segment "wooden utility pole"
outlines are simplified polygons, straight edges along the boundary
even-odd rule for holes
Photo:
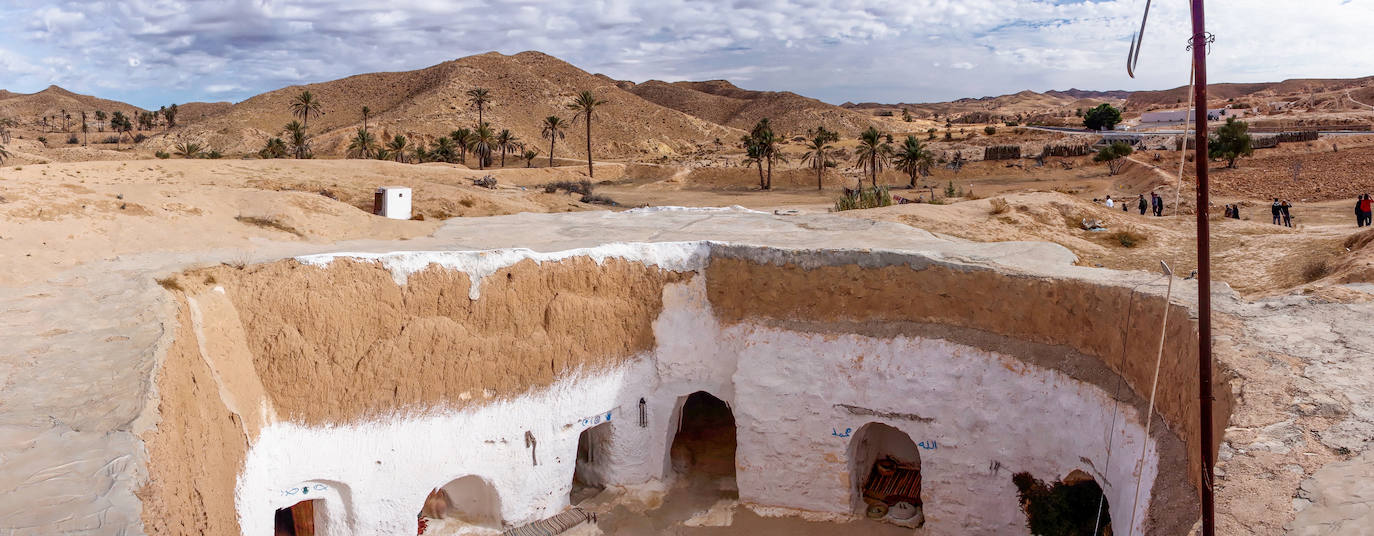
[[[1196,205],[1196,219],[1198,270],[1199,334],[1199,410],[1201,462],[1200,492],[1203,536],[1215,536],[1215,511],[1213,481],[1213,451],[1212,378],[1211,285],[1208,177],[1208,111],[1206,58],[1211,37],[1205,30],[1204,0],[1192,0],[1192,37],[1189,42],[1193,55],[1193,68],[1195,72],[1195,100],[1196,106],[1195,159],[1197,180]]]

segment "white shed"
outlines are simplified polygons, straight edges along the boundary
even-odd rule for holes
[[[384,186],[376,189],[374,196],[374,214],[381,215],[388,218],[407,220],[411,219],[412,201],[412,188],[396,186]]]

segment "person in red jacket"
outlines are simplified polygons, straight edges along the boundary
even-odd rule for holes
[[[1364,194],[1358,198],[1356,207],[1357,223],[1358,228],[1372,225],[1371,218],[1374,214],[1374,200],[1371,200],[1370,194]]]

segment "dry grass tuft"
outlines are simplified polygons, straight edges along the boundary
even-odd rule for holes
[[[183,291],[183,288],[175,277],[171,276],[168,277],[156,279],[156,281],[160,286],[169,291]]]
[[[1145,235],[1129,231],[1118,231],[1107,236],[1108,239],[1117,243],[1126,248],[1132,248],[1145,242],[1147,238]]]
[[[1010,211],[1011,207],[1009,203],[1003,198],[998,197],[991,200],[990,203],[991,207],[990,210],[991,214],[996,215],[1004,214]]]
[[[239,222],[264,228],[280,231],[295,235],[299,237],[305,237],[304,233],[284,222],[282,218],[278,216],[267,217],[245,216],[240,215],[234,218]]]
[[[1310,283],[1324,278],[1332,274],[1332,266],[1328,259],[1315,259],[1310,261],[1303,267],[1301,275],[1304,282]]]

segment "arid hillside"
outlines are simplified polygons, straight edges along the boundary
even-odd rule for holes
[[[132,117],[138,113],[147,110],[125,103],[74,93],[57,86],[50,86],[44,90],[30,94],[15,93],[7,91],[0,91],[0,118],[8,118],[17,122],[21,128],[37,130],[46,130],[43,122],[47,117],[47,129],[60,130],[63,125],[63,112],[72,117],[67,123],[69,130],[79,131],[80,111],[88,111],[88,120],[94,125],[95,119],[92,114],[97,110],[109,113],[119,110]]]
[[[1359,103],[1352,103],[1344,97],[1348,92],[1356,95],[1367,94],[1374,85],[1374,76],[1351,79],[1291,79],[1280,82],[1262,83],[1221,83],[1208,85],[1209,100],[1214,108],[1229,101],[1244,101],[1244,104],[1254,106],[1290,103],[1302,108],[1318,108],[1331,110],[1348,109],[1360,109]],[[1141,111],[1156,107],[1171,107],[1187,102],[1188,85],[1166,90],[1133,92],[1126,102],[1126,110]]]
[[[821,126],[837,131],[846,136],[853,136],[871,126],[882,126],[876,118],[789,92],[757,91],[743,89],[723,80],[667,83],[655,80],[632,86],[631,92],[652,102],[721,125],[746,130],[752,128],[760,119],[768,118],[774,130],[790,136],[804,134],[809,130]]]
[[[997,123],[1005,121],[1028,121],[1033,119],[1050,123],[1049,118],[1063,116],[1073,117],[1076,110],[1090,108],[1106,102],[1119,107],[1130,92],[1122,91],[1088,91],[1072,89],[1067,91],[1053,91],[1042,93],[1026,90],[1013,94],[993,97],[965,98],[947,102],[882,104],[876,103],[844,104],[844,108],[869,114],[901,117],[904,109],[917,119],[933,119],[972,123]]]
[[[573,114],[565,106],[577,92],[589,90],[606,103],[599,109],[593,128],[594,151],[598,157],[672,154],[693,150],[716,139],[733,139],[739,132],[652,103],[619,88],[613,80],[593,75],[551,56],[534,51],[509,56],[493,52],[459,59],[416,71],[366,74],[322,83],[288,87],[258,95],[232,106],[225,113],[186,125],[148,143],[155,148],[169,147],[182,140],[195,141],[228,154],[256,152],[269,137],[281,135],[284,125],[293,119],[289,105],[293,98],[308,89],[321,104],[322,114],[309,120],[308,130],[314,137],[312,149],[321,156],[341,155],[354,131],[362,125],[362,107],[370,108],[369,128],[383,139],[398,134],[427,143],[460,127],[473,128],[478,122],[478,109],[468,104],[467,90],[488,88],[490,98],[481,115],[495,130],[510,129],[519,139],[547,153],[547,143],[540,134],[543,118],[556,114],[571,122]],[[585,156],[585,124],[570,125],[554,153],[567,157]]]

